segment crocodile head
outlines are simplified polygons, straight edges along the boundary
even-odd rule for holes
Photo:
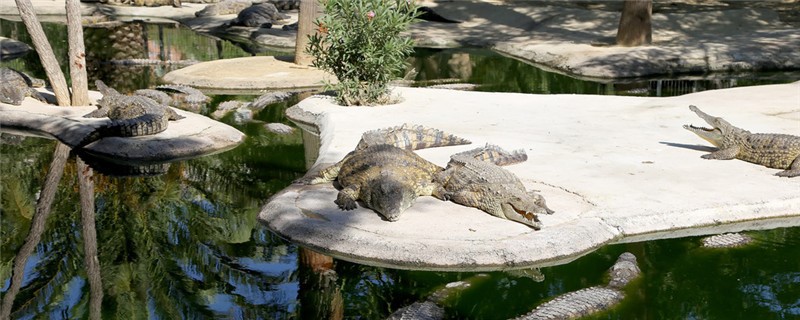
[[[500,204],[504,215],[507,219],[527,225],[537,230],[541,229],[542,225],[538,218],[538,214],[552,214],[553,212],[546,205],[542,196],[532,192],[514,191],[509,193],[510,195]]]
[[[384,176],[380,179],[376,179],[370,184],[368,189],[369,195],[363,199],[367,206],[379,213],[386,219],[390,221],[397,221],[403,211],[404,211],[412,205],[417,197],[417,191],[408,182],[404,182],[390,176]]]
[[[698,116],[712,126],[711,128],[699,127],[691,125],[684,125],[683,127],[709,142],[719,148],[725,148],[731,137],[746,131],[738,128],[732,125],[722,118],[709,115],[703,112],[693,105],[688,106],[691,111],[695,112]]]

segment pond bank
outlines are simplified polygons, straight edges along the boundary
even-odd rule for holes
[[[441,48],[467,46],[490,48],[507,55],[563,73],[587,79],[599,79],[641,77],[662,74],[783,70],[800,69],[800,35],[792,25],[781,20],[777,8],[784,4],[733,7],[723,2],[702,5],[681,1],[658,4],[653,15],[653,45],[637,47],[619,47],[612,45],[620,15],[618,5],[601,3],[596,6],[562,3],[555,1],[510,2],[477,0],[453,1],[428,1],[421,2],[446,18],[462,22],[458,23],[421,22],[414,24],[408,33],[420,47]],[[268,47],[294,48],[295,31],[282,31],[280,25],[269,28],[253,28],[235,27],[222,30],[216,28],[236,15],[194,18],[194,12],[201,10],[206,4],[186,3],[183,8],[159,7],[152,8],[112,6],[95,3],[81,3],[85,15],[98,10],[121,16],[153,17],[174,19],[200,32],[228,32],[235,37],[247,39]],[[64,15],[64,1],[32,0],[37,12],[43,15]],[[15,2],[7,1],[0,4],[0,14],[11,15],[16,13]],[[290,23],[296,21],[296,11],[290,13]],[[690,8],[678,11],[672,7]]]
[[[800,178],[779,178],[776,170],[738,160],[714,161],[699,158],[712,149],[707,142],[680,127],[685,124],[705,125],[687,106],[696,105],[711,115],[723,117],[734,125],[755,132],[798,133],[800,83],[716,90],[666,98],[651,98],[581,95],[541,95],[469,92],[415,88],[395,88],[404,101],[398,104],[371,108],[345,108],[334,105],[328,97],[317,96],[302,101],[289,116],[320,128],[321,149],[314,171],[337,161],[354,148],[363,131],[409,123],[433,127],[471,140],[473,145],[419,150],[417,154],[443,167],[451,154],[491,143],[509,149],[525,148],[529,160],[506,168],[520,177],[528,190],[539,190],[556,214],[539,217],[544,226],[539,232],[517,223],[495,218],[481,211],[423,196],[396,222],[383,221],[376,212],[360,207],[353,211],[340,211],[334,203],[338,191],[330,184],[307,186],[294,184],[277,195],[261,210],[260,219],[275,231],[294,242],[340,258],[366,264],[408,269],[453,270],[487,270],[562,263],[609,243],[647,240],[800,224]],[[763,219],[786,218],[775,224]]]

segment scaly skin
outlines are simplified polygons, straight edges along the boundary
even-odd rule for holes
[[[361,199],[366,206],[374,210],[390,221],[396,221],[404,210],[411,206],[417,197],[423,195],[433,195],[438,189],[433,182],[433,176],[444,169],[422,158],[410,151],[423,148],[464,144],[470,141],[447,134],[435,129],[405,124],[401,126],[365,132],[355,150],[344,157],[344,159],[314,175],[301,179],[301,183],[313,184],[324,183],[337,180],[342,188],[335,202],[342,210],[351,210],[356,208],[356,200]]]
[[[733,126],[722,118],[708,115],[692,105],[688,108],[713,127],[711,128],[696,127],[691,125],[683,125],[684,128],[696,134],[716,146],[720,150],[701,156],[705,159],[718,159],[723,160],[738,159],[776,169],[785,169],[775,174],[782,177],[793,177],[800,176],[800,136],[796,136],[784,134],[775,134],[753,133]]]
[[[0,68],[0,102],[15,105],[21,105],[24,98],[29,96],[45,103],[47,103],[46,99],[37,91],[32,87],[44,85],[42,80],[32,78],[21,72],[5,67]]]
[[[515,318],[521,320],[548,319],[573,319],[583,317],[609,309],[624,299],[624,293],[622,289],[631,281],[639,276],[641,272],[637,265],[636,258],[633,254],[626,252],[621,254],[616,262],[610,269],[611,280],[607,286],[595,286],[564,294],[557,297],[539,306],[528,314]]]
[[[524,156],[523,161],[528,157],[521,151],[510,154],[499,147],[488,145],[487,146],[453,155],[445,170],[436,175],[435,181],[441,189],[433,194],[440,195],[442,200],[449,200],[462,205],[477,208],[495,216],[524,224],[538,230],[543,227],[536,214],[550,214],[554,212],[548,208],[543,197],[537,193],[526,191],[524,186],[517,176],[497,165],[521,162],[512,160]]]
[[[434,174],[442,170],[442,168],[420,157],[413,152],[390,145],[383,144],[369,147],[363,150],[353,152],[346,156],[337,177],[342,188],[335,202],[341,209],[351,210],[356,208],[356,200],[360,199],[370,208],[380,213],[389,221],[396,221],[402,212],[412,205],[418,196],[431,195],[436,189],[432,181]]]
[[[98,102],[100,108],[84,116],[90,118],[107,117],[112,120],[109,124],[99,128],[93,133],[86,137],[78,146],[83,146],[104,137],[111,136],[128,137],[157,134],[167,129],[169,120],[176,120],[184,118],[165,105],[161,105],[149,98],[137,95],[131,96],[123,95],[112,88],[107,87],[102,81],[98,80],[95,84],[104,96]]]

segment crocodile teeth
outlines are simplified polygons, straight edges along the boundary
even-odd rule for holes
[[[511,207],[519,214],[529,221],[539,221],[535,214],[527,211],[518,209],[512,205]]]

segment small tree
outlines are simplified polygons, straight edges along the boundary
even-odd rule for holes
[[[343,105],[367,105],[390,103],[388,84],[405,66],[405,58],[413,51],[413,40],[399,35],[416,19],[418,5],[412,0],[328,0],[324,2],[325,16],[316,21],[317,33],[309,37],[308,52],[314,57],[313,66],[332,73],[339,79],[337,84],[326,83],[326,89],[334,89],[339,103]]]

